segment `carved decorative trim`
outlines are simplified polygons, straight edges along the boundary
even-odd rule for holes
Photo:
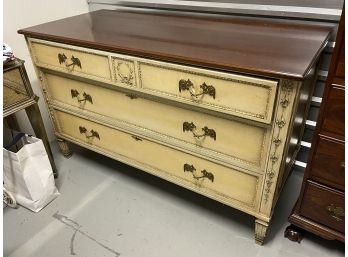
[[[266,176],[264,198],[265,202],[267,203],[269,196],[271,192],[271,187],[274,183],[273,178],[275,177],[276,173],[275,167],[280,160],[281,162],[282,154],[280,147],[284,142],[280,135],[281,131],[286,124],[285,117],[285,112],[288,107],[290,102],[290,98],[294,88],[293,81],[287,80],[282,80],[280,87],[280,99],[279,104],[280,112],[278,109],[278,115],[276,116],[275,123],[276,124],[272,139],[271,152],[269,157],[270,161],[267,167]]]
[[[22,84],[4,77],[3,80],[3,85],[16,92],[16,93],[25,95],[29,97],[29,95],[25,88],[26,87]]]
[[[263,244],[266,237],[267,232],[269,223],[264,221],[257,219],[255,221],[255,243],[262,245]]]
[[[72,153],[69,147],[68,142],[67,143],[64,139],[58,138],[57,140],[61,153],[65,156],[63,157],[70,158],[72,155]]]
[[[113,66],[114,70],[114,74],[115,80],[120,82],[121,83],[131,86],[136,86],[135,84],[134,63],[130,62],[129,60],[117,58],[112,58]],[[126,74],[124,74],[124,70],[122,73],[122,69],[125,67],[127,70]]]
[[[41,87],[42,92],[46,103],[48,108],[49,116],[51,120],[53,127],[54,132],[60,131],[61,129],[59,123],[60,122],[57,122],[55,117],[54,114],[54,110],[52,106],[51,99],[52,99],[47,89],[47,83],[48,83],[44,74],[38,67],[36,67],[36,71],[40,81]]]

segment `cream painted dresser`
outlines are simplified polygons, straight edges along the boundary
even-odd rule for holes
[[[265,21],[232,17],[227,19],[102,10],[40,25],[18,31],[25,35],[44,93],[61,151],[66,157],[71,155],[67,141],[77,144],[135,167],[242,211],[255,217],[255,241],[263,244],[275,204],[298,150],[315,77],[315,66],[328,40],[331,27],[279,21]]]

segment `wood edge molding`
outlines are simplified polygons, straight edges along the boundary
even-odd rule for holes
[[[338,240],[342,242],[346,241],[345,240],[345,237],[343,233],[340,233],[323,225],[317,223],[303,216],[302,216],[295,211],[290,215],[288,219],[290,223],[300,227],[308,231],[326,239],[331,240]],[[323,232],[326,231],[328,232]]]

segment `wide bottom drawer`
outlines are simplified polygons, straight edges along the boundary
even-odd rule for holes
[[[137,162],[143,164],[145,170],[178,184],[183,185],[197,192],[201,193],[217,200],[222,199],[226,203],[230,203],[230,205],[247,205],[249,209],[254,207],[258,197],[258,188],[260,188],[258,175],[250,174],[235,170],[180,151],[109,127],[63,112],[57,110],[55,113],[55,120],[57,123],[57,131],[61,136],[80,143],[87,144],[93,150],[99,150],[113,156],[117,159],[118,156],[128,158]]]
[[[344,212],[345,208],[344,199],[344,193],[319,184],[311,181],[307,181],[306,187],[303,200],[301,206],[301,215],[313,220],[338,231],[344,232]]]

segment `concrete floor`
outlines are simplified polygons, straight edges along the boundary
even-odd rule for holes
[[[287,225],[287,218],[299,193],[303,172],[295,170],[290,177],[282,194],[269,229],[268,240],[264,246],[254,245],[254,218],[243,213],[133,168],[76,146],[73,147],[74,155],[68,160],[58,153],[57,146],[52,145],[60,175],[56,182],[61,195],[40,212],[36,214],[22,207],[12,209],[8,207],[4,209],[4,237],[3,242],[4,256],[31,257],[61,257],[74,255],[88,257],[94,256],[155,257],[187,256],[192,257],[219,256],[254,257],[325,257],[344,256],[344,244],[336,241],[327,241],[309,233],[305,237],[300,244],[290,241],[282,236]]]

